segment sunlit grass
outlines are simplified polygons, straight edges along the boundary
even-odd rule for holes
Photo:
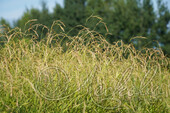
[[[103,36],[94,31],[91,31],[83,25],[77,36],[71,37],[64,33],[63,23],[56,20],[50,29],[39,24],[35,24],[23,32],[18,27],[1,34],[1,38],[3,38],[5,44],[3,48],[1,48],[0,55],[0,112],[81,112],[135,112],[154,112],[169,112],[170,102],[170,83],[169,58],[166,58],[161,50],[158,50],[143,48],[142,52],[135,49],[132,44],[127,45],[120,41],[116,42],[112,45],[107,42]],[[44,39],[39,42],[35,40],[40,36],[36,31],[39,26],[48,31]],[[63,32],[57,34],[53,28],[54,25],[59,25]],[[65,42],[63,41],[66,36],[69,41]],[[63,40],[56,37],[63,37]]]

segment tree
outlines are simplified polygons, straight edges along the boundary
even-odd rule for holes
[[[157,1],[158,6],[158,10],[157,21],[156,28],[157,38],[164,52],[170,56],[170,27],[167,26],[170,25],[170,11],[169,11],[167,6],[160,0]]]
[[[143,46],[146,47],[156,47],[158,46],[157,42],[159,42],[165,53],[168,53],[170,47],[170,43],[168,39],[168,37],[170,30],[168,30],[168,25],[170,20],[169,15],[170,14],[168,9],[166,5],[160,0],[158,0],[158,9],[159,13],[158,15],[156,11],[154,11],[153,4],[151,0],[88,0],[87,6],[88,10],[88,14],[89,13],[101,16],[107,24],[111,34],[112,35],[106,36],[108,39],[110,43],[111,43],[118,40],[122,40],[126,43],[130,43],[130,39],[133,37],[140,36],[148,38],[146,39],[138,39],[132,40],[132,42],[135,46],[137,49],[141,49]],[[106,32],[102,28],[98,29],[102,32]]]
[[[49,27],[50,27],[53,21],[52,22],[52,17],[48,10],[48,9],[45,2],[43,0],[42,3],[42,9],[40,13],[39,21],[40,23],[45,25]]]
[[[101,17],[104,21],[106,25],[107,24],[110,23],[111,17],[111,9],[110,11],[112,0],[88,0],[87,3],[86,9],[87,15],[87,17],[92,16],[90,15],[95,16]],[[87,27],[93,30],[93,29],[98,32],[104,35],[106,32],[105,26],[104,23],[98,24],[98,22],[102,21],[99,19],[94,18],[90,18],[90,20],[86,23]]]
[[[86,26],[91,30],[95,30],[100,33],[104,35],[111,44],[115,41],[121,40],[126,43],[133,43],[137,49],[142,49],[142,47],[146,47],[157,48],[158,42],[165,53],[170,55],[170,42],[169,38],[170,32],[170,12],[168,8],[165,3],[161,0],[157,0],[158,10],[158,14],[154,9],[153,5],[152,0],[64,0],[64,5],[63,9],[60,5],[56,4],[53,13],[49,13],[48,9],[45,2],[42,2],[42,11],[34,8],[28,10],[28,8],[21,18],[17,21],[15,25],[22,28],[25,28],[25,23],[31,19],[36,19],[39,21],[36,23],[44,24],[49,28],[54,20],[60,20],[66,25],[65,30],[69,35],[74,36],[78,33],[81,28],[74,26],[81,25]],[[36,31],[40,34],[43,34],[42,38],[46,35],[46,29],[42,32],[41,28]],[[97,16],[102,18],[105,23],[104,25],[99,18],[88,18],[88,17],[92,15]],[[129,40],[137,36],[146,37],[148,39],[137,39]],[[59,33],[61,31],[56,28],[56,33]],[[104,28],[106,23],[108,30]],[[2,22],[6,23],[3,19]],[[110,35],[108,32],[109,29]],[[88,21],[86,21],[87,17]],[[67,32],[70,31],[72,32]]]
[[[11,28],[11,27],[10,23],[3,18],[1,18],[0,23],[0,25],[5,25],[10,28]]]
[[[3,47],[6,41],[6,37],[1,34],[7,33],[10,28],[11,30],[11,27],[9,23],[10,22],[8,22],[3,18],[1,18],[0,23],[0,48]]]
[[[58,20],[63,20],[64,14],[63,8],[58,4],[56,4],[54,8],[54,10],[52,14],[52,17],[53,21]]]
[[[19,27],[23,30],[25,27],[26,22],[28,22],[31,18],[32,20],[30,13],[30,11],[28,10],[25,12],[24,12],[23,16],[14,23],[15,28],[16,27]]]
[[[72,28],[78,25],[84,25],[86,17],[85,8],[87,7],[85,6],[86,0],[64,0],[64,10],[63,21],[66,25],[66,31],[68,31],[72,29],[74,29]],[[79,28],[75,29],[71,32],[71,35],[76,35],[79,30]]]

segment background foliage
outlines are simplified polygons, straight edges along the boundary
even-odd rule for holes
[[[73,36],[77,35],[78,31],[82,28],[75,26],[80,25],[85,26],[92,30],[95,30],[105,36],[108,42],[112,44],[116,41],[121,40],[126,44],[130,43],[134,43],[135,48],[140,50],[142,47],[161,48],[163,49],[164,53],[170,55],[170,28],[169,30],[170,22],[170,12],[168,8],[165,3],[161,0],[157,0],[158,9],[154,10],[153,4],[151,0],[64,0],[64,7],[62,7],[57,3],[52,13],[50,13],[47,7],[45,2],[42,2],[42,8],[41,10],[33,8],[26,11],[21,18],[14,23],[14,27],[20,27],[23,31],[25,28],[25,23],[32,19],[37,19],[39,23],[43,24],[49,27],[52,25],[53,21],[57,20],[61,20],[65,25],[65,31],[68,35]],[[37,39],[40,40],[46,35],[47,31],[44,30],[42,35]],[[10,25],[8,22],[1,18],[1,24],[7,24],[9,27]],[[130,39],[137,36],[147,37],[145,38],[139,38],[141,39],[136,38],[132,40]],[[93,18],[87,19],[91,16],[100,16],[96,19]],[[100,22],[101,20],[99,17],[101,17],[105,23]],[[98,23],[101,23],[97,27],[93,27]],[[108,29],[104,29],[106,23]],[[39,29],[38,33],[42,33]],[[58,31],[55,32],[60,32],[60,30]]]

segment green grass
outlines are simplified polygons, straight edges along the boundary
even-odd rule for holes
[[[0,35],[6,41],[3,48],[1,48],[0,55],[0,112],[34,112],[38,113],[47,112],[66,112],[101,113],[108,112],[140,113],[144,112],[149,113],[165,113],[170,111],[170,81],[169,58],[166,58],[161,50],[158,50],[143,48],[142,52],[135,49],[132,44],[126,45],[122,41],[116,42],[112,45],[107,42],[102,35],[99,34],[84,27],[77,36],[73,37],[67,36],[67,34],[61,33],[56,33],[53,29],[54,25],[49,29],[45,39],[38,42],[33,39],[39,36],[36,33],[36,28],[38,24],[35,25],[23,32],[19,28],[15,28]],[[69,42],[65,42],[56,38],[57,37],[68,37]],[[57,22],[58,25],[62,28],[63,23]]]

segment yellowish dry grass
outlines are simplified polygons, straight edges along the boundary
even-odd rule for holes
[[[1,48],[0,55],[0,112],[136,112],[168,112],[170,105],[170,83],[169,58],[166,58],[161,50],[143,48],[143,50],[139,51],[134,48],[132,44],[127,45],[120,41],[116,42],[112,45],[108,43],[102,35],[83,26],[82,27],[77,36],[71,37],[64,33],[64,25],[61,21],[57,21],[49,28],[40,24],[32,24],[29,28],[24,31],[18,28],[15,28],[2,33],[0,37],[4,39],[5,44],[3,48]],[[35,40],[40,37],[37,31],[39,27],[48,31],[44,38],[39,42]],[[59,26],[63,32],[57,33],[54,29],[55,25]],[[31,24],[36,20],[30,20]],[[63,41],[66,37],[68,41]]]

